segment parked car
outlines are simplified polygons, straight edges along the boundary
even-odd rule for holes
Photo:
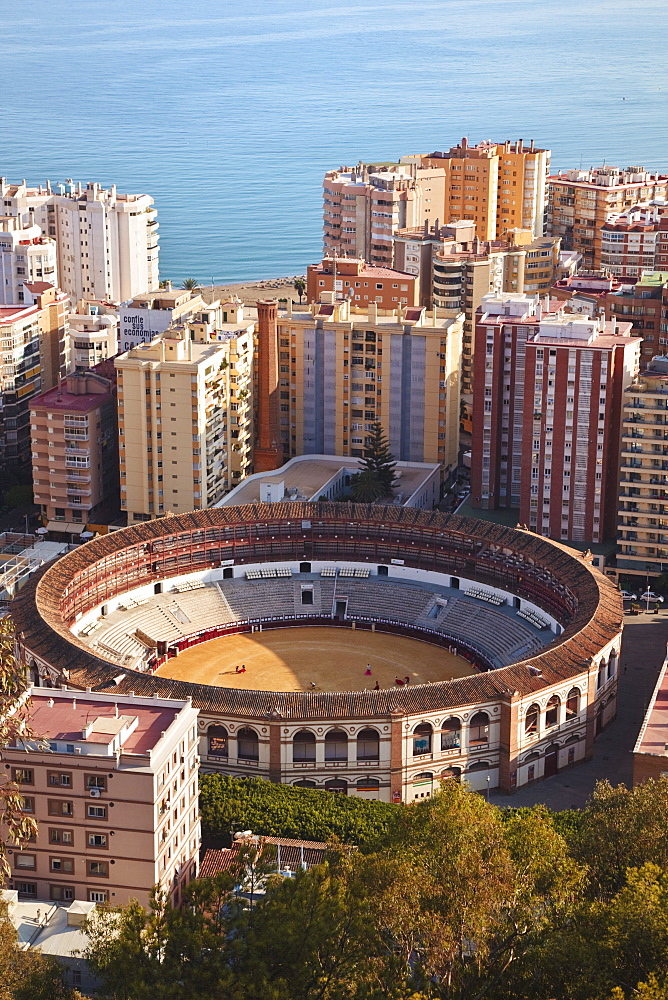
[[[642,594],[640,599],[644,601],[649,601],[658,602],[662,603],[664,599],[662,596],[658,595],[653,592],[648,590]]]
[[[637,595],[629,592],[625,590],[621,590],[621,593],[623,600],[637,600]]]
[[[466,490],[462,490],[457,493],[457,500],[462,501],[468,497],[470,492],[469,490],[465,489]]]

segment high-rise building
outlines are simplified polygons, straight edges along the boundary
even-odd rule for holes
[[[75,371],[85,371],[102,361],[112,358],[118,353],[118,328],[119,324],[118,311],[112,304],[97,300],[81,300],[77,303],[76,311],[69,314],[69,348],[71,369]]]
[[[396,269],[416,276],[418,287],[418,304],[431,310],[434,299],[434,260],[437,254],[443,253],[446,248],[453,249],[470,250],[476,237],[475,223],[468,220],[460,221],[438,227],[427,224],[419,228],[409,228],[397,230],[393,238],[393,265]]]
[[[668,357],[658,356],[653,359],[642,374],[625,388],[624,398],[621,469],[619,491],[617,568],[619,573],[639,576],[644,583],[647,575],[658,575],[668,570]]]
[[[563,250],[576,250],[582,254],[583,269],[596,270],[602,266],[602,230],[611,215],[617,215],[640,203],[646,203],[655,199],[665,199],[668,189],[668,177],[648,172],[642,167],[634,166],[621,170],[615,167],[606,166],[589,170],[572,170],[561,172],[549,177],[548,232],[555,236],[561,236]]]
[[[149,342],[172,326],[183,324],[198,314],[205,304],[200,294],[190,290],[173,290],[169,281],[166,288],[150,291],[135,297],[129,302],[122,304],[119,309],[119,350],[127,351],[141,343]]]
[[[418,296],[417,281],[413,274],[384,267],[367,265],[363,259],[332,256],[323,258],[321,263],[307,267],[307,301],[312,302],[318,301],[323,292],[336,292],[336,299],[348,298],[352,304],[364,308],[374,302],[382,309],[396,309],[403,305],[416,305]]]
[[[115,369],[111,361],[100,363],[97,369],[71,374],[56,386],[33,397],[30,402],[30,420],[34,499],[39,506],[43,520],[53,532],[80,533],[88,523],[97,521],[105,505],[114,512],[118,506],[118,455]]]
[[[39,225],[29,225],[23,229],[20,219],[4,216],[0,212],[0,305],[15,305],[25,302],[24,287],[26,282],[43,282],[53,284],[57,284],[57,249],[55,240],[43,236]]]
[[[54,191],[50,184],[30,189],[24,181],[12,185],[0,177],[0,196],[3,202],[3,226],[7,223],[22,228],[37,226],[44,236],[55,240],[57,251],[57,283],[73,302],[86,298],[122,302],[158,286],[158,224],[152,198],[144,194],[119,194],[114,186],[106,190],[96,183],[89,183],[84,187],[71,181]]]
[[[25,304],[37,306],[40,335],[41,389],[47,389],[53,386],[69,372],[71,367],[69,332],[69,299],[60,290],[45,282],[27,282],[24,287]]]
[[[129,522],[147,520],[170,512],[180,513],[212,505],[252,469],[254,321],[244,319],[241,304],[228,312],[228,323],[202,322],[171,328],[149,343],[139,345],[114,359],[118,375],[119,441],[121,508],[127,511]]]
[[[487,509],[518,507],[520,519],[539,534],[572,541],[599,542],[615,533],[621,411],[624,389],[638,370],[639,339],[630,337],[631,325],[554,311],[529,296],[509,293],[484,298],[477,318],[473,425],[472,506]]]
[[[638,278],[644,270],[654,271],[660,269],[657,264],[658,237],[660,230],[668,240],[668,217],[664,217],[665,208],[645,205],[632,207],[628,211],[615,215],[611,215],[601,228],[601,266],[621,280]]]
[[[18,742],[2,749],[8,776],[20,787],[24,813],[38,820],[37,838],[11,854],[11,886],[22,899],[35,898],[65,903],[76,899],[121,906],[136,898],[146,907],[155,884],[164,889],[172,905],[179,905],[184,887],[197,875],[200,834],[198,798],[197,712],[188,701],[36,687],[29,690],[30,702],[26,711],[32,730],[39,738],[25,746]]]
[[[41,388],[41,374],[40,341],[42,334],[39,306],[30,304],[0,307],[0,346],[2,351],[3,369],[0,398],[0,471],[6,471],[10,464],[18,470],[30,468],[30,423],[29,410],[30,400]]]
[[[361,457],[373,423],[381,422],[394,457],[400,461],[441,463],[445,477],[457,467],[459,424],[462,317],[445,317],[437,309],[431,314],[419,306],[383,311],[374,303],[366,309],[354,309],[348,300],[334,301],[332,293],[325,293],[323,301],[302,309],[280,310],[277,317],[278,355],[278,422],[285,456],[316,454]]]

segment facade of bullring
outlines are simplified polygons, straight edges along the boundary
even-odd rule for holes
[[[583,555],[527,531],[437,512],[361,505],[291,503],[217,508],[142,523],[96,539],[66,555],[32,577],[12,604],[19,653],[37,685],[190,699],[199,710],[201,764],[204,769],[338,791],[388,801],[409,801],[429,795],[447,778],[462,778],[479,790],[498,787],[506,792],[592,757],[595,736],[614,719],[623,614],[619,592]],[[245,565],[367,564],[374,573],[386,574],[399,565],[417,573],[440,573],[455,586],[461,578],[508,595],[515,605],[541,608],[555,624],[556,637],[531,658],[455,680],[376,691],[350,692],[274,692],[232,689],[178,681],[126,668],[92,650],[71,630],[84,615],[99,612],[112,598],[147,586],[157,591],[174,578],[201,579],[243,574]]]

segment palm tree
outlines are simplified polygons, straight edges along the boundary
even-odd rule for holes
[[[199,281],[194,278],[190,277],[183,280],[181,284],[181,288],[187,290],[195,290],[201,287]]]
[[[302,298],[304,293],[306,289],[306,283],[304,278],[300,277],[295,279],[293,286],[299,295],[299,300],[301,304]]]
[[[371,469],[364,469],[351,477],[351,495],[354,501],[366,503],[372,503],[384,497],[387,493],[386,487],[376,471]]]

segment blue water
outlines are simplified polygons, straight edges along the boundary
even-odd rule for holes
[[[466,134],[470,140],[530,138],[552,149],[554,168],[607,163],[668,169],[668,72],[660,63],[668,25],[666,0],[351,0],[334,4],[331,0],[195,0],[188,4],[171,0],[71,0],[66,4],[36,0],[10,5],[5,1],[0,62],[0,90],[3,112],[0,173],[14,180],[94,180],[153,195],[159,210],[162,276],[178,281],[190,275],[205,283],[298,273],[318,257],[321,246],[321,186],[324,170],[358,160],[391,159],[406,153],[446,148]]]

